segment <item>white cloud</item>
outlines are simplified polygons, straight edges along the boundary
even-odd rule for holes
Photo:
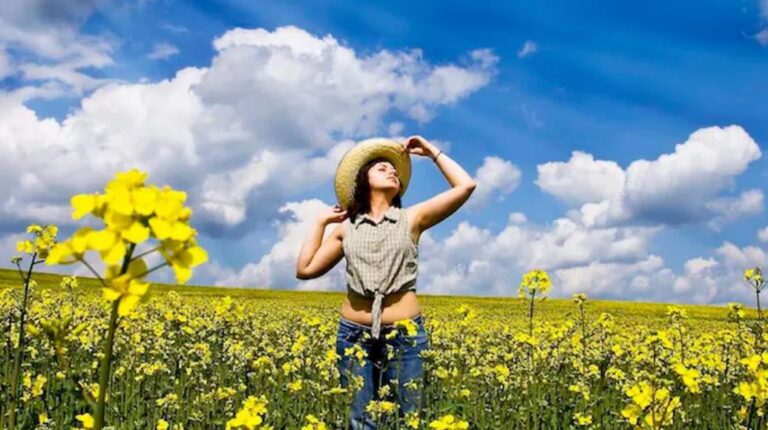
[[[8,55],[4,52],[4,48],[0,44],[0,80],[15,73],[15,67],[12,62]]]
[[[659,229],[598,228],[581,226],[561,218],[548,228],[533,226],[524,228],[511,224],[498,234],[462,222],[444,241],[433,241],[422,254],[420,291],[433,294],[499,295],[514,296],[522,273],[534,268],[544,268],[553,278],[552,297],[570,297],[573,293],[582,292],[593,298],[664,302],[721,304],[736,300],[750,304],[754,297],[741,278],[745,268],[757,265],[765,267],[768,262],[768,252],[755,246],[740,248],[727,242],[717,249],[714,257],[696,257],[685,262],[683,273],[676,273],[666,265],[662,257],[649,252],[650,240]]]
[[[758,239],[763,242],[768,242],[768,226],[767,226],[761,230],[758,231]]]
[[[492,296],[514,296],[522,274],[534,268],[546,269],[553,278],[552,297],[568,297],[577,292],[583,292],[592,298],[687,303],[705,303],[720,304],[732,301],[750,302],[752,295],[741,279],[744,268],[768,263],[768,253],[759,247],[751,246],[740,248],[726,241],[710,257],[697,257],[687,260],[680,274],[666,266],[663,258],[650,252],[650,242],[659,232],[660,228],[616,227],[607,228],[583,225],[569,218],[561,218],[546,226],[529,224],[523,213],[509,213],[509,224],[499,233],[462,221],[443,239],[435,239],[429,231],[423,232],[420,239],[420,261],[418,291],[422,293]],[[295,280],[295,265],[299,250],[318,214],[331,207],[318,200],[286,203],[279,211],[292,215],[289,219],[275,224],[279,235],[272,249],[257,261],[219,279],[217,285],[246,286],[269,288],[342,291],[345,282],[343,261],[323,276],[309,281]],[[325,232],[324,241],[336,225],[330,225]]]
[[[662,257],[651,255],[641,260],[630,262],[604,262],[596,261],[580,266],[555,270],[554,273],[559,284],[561,295],[570,296],[575,293],[584,293],[593,298],[627,298],[640,299],[653,297],[659,292],[653,290],[659,287],[655,282],[657,278],[670,275],[668,269],[664,270],[664,263]]]
[[[659,230],[652,228],[590,228],[565,218],[556,219],[549,227],[528,224],[524,214],[512,212],[509,216],[510,223],[501,231],[496,233],[463,221],[443,240],[429,239],[420,243],[420,291],[430,294],[515,295],[521,274],[536,267],[548,270],[554,276],[561,270],[575,269],[595,264],[624,266],[636,264],[650,258],[647,250],[651,239]],[[562,292],[558,286],[554,294],[562,296]],[[558,285],[567,282],[557,278]]]
[[[68,198],[75,193],[97,191],[115,172],[134,167],[147,171],[151,182],[187,190],[198,224],[207,232],[241,234],[259,224],[264,225],[290,195],[311,191],[311,187],[329,183],[339,159],[355,142],[344,138],[377,134],[384,128],[383,118],[396,109],[407,114],[419,107],[419,120],[427,117],[440,104],[452,103],[476,90],[491,78],[495,61],[489,52],[474,56],[477,62],[463,66],[427,64],[418,50],[403,52],[379,51],[363,57],[331,36],[317,37],[295,27],[282,27],[274,31],[234,29],[215,40],[217,52],[209,68],[184,68],[169,80],[137,84],[113,83],[102,87],[83,99],[80,108],[61,121],[40,118],[23,104],[24,94],[0,94],[0,180],[9,185],[0,190],[0,226],[17,220],[68,223]]]
[[[474,178],[477,186],[472,196],[467,203],[467,207],[473,208],[482,206],[486,204],[494,193],[498,194],[499,200],[503,199],[505,195],[516,189],[519,184],[521,176],[521,171],[517,166],[510,162],[494,156],[489,156],[484,158],[483,163],[478,169]]]
[[[93,78],[82,70],[88,68],[101,68],[112,64],[111,52],[115,43],[108,35],[95,36],[83,34],[78,31],[82,23],[102,2],[91,0],[84,1],[68,0],[61,1],[41,0],[35,0],[28,2],[1,2],[0,7],[0,49],[14,47],[26,51],[17,67],[26,80],[56,80],[62,82],[77,93],[95,88],[107,82],[107,80]]]
[[[297,258],[302,245],[320,212],[331,210],[331,206],[315,199],[298,202],[290,202],[279,208],[280,213],[290,213],[290,218],[283,222],[276,223],[277,239],[268,253],[260,258],[258,262],[248,264],[236,273],[218,280],[216,285],[237,286],[243,286],[261,288],[312,290],[333,290],[345,285],[344,271],[345,267],[343,261],[321,277],[310,280],[298,280],[295,275]],[[324,231],[323,243],[339,224],[329,224]]]
[[[707,208],[716,216],[707,224],[715,230],[719,230],[723,223],[745,216],[753,215],[761,213],[764,207],[764,195],[761,189],[753,189],[741,193],[739,196],[734,198],[730,197],[719,198],[708,203]]]
[[[538,177],[535,182],[543,191],[547,192],[572,204],[582,204],[614,199],[618,197],[624,187],[625,179],[624,171],[618,164],[612,161],[595,160],[591,154],[573,150],[570,160],[566,162],[548,162],[537,166]]]
[[[535,42],[528,40],[523,45],[517,54],[519,58],[523,58],[529,56],[538,51],[538,46]]]
[[[749,164],[761,157],[760,149],[752,138],[739,126],[724,127],[711,127],[700,129],[691,134],[685,143],[676,145],[674,154],[665,154],[653,161],[637,160],[627,168],[626,195],[626,204],[631,212],[642,217],[668,222],[682,222],[701,217],[706,205],[720,190],[733,183],[735,177],[744,172]]]
[[[509,214],[508,221],[512,224],[523,224],[527,222],[527,218],[525,214],[521,212],[514,212]]]
[[[768,27],[766,27],[761,30],[761,31],[754,35],[755,40],[757,40],[760,45],[764,46],[768,46]]]
[[[162,42],[154,45],[152,51],[146,56],[150,59],[160,60],[164,60],[176,55],[180,52],[177,47],[172,44],[166,42]]]
[[[537,183],[545,191],[573,204],[584,204],[578,212],[572,212],[571,216],[581,217],[583,222],[605,225],[620,222],[642,221],[659,224],[678,224],[707,220],[720,216],[719,222],[723,221],[721,209],[733,203],[741,215],[753,213],[756,206],[762,206],[761,194],[750,192],[735,200],[717,200],[721,191],[733,185],[736,177],[745,171],[749,164],[761,157],[760,148],[740,126],[702,128],[693,132],[685,143],[676,145],[673,153],[662,155],[654,161],[642,160],[633,161],[624,172],[614,162],[594,160],[590,154],[574,153],[568,163],[551,162],[540,165]]]

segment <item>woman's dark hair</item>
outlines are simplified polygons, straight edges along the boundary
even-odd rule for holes
[[[347,210],[347,215],[351,222],[355,222],[357,216],[365,214],[370,211],[370,185],[368,179],[368,172],[375,164],[382,161],[390,162],[387,158],[379,157],[369,161],[359,169],[356,176],[353,197]],[[398,193],[392,200],[391,204],[396,207],[401,208],[402,206],[400,193]],[[403,183],[399,181],[401,188]]]

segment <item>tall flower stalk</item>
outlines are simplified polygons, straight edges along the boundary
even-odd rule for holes
[[[763,276],[762,270],[758,267],[747,269],[744,273],[744,279],[754,288],[756,296],[757,307],[758,313],[758,318],[762,320],[762,316],[759,296],[762,290],[766,286],[765,280]]]
[[[19,380],[26,338],[26,320],[30,288],[34,286],[32,275],[34,266],[43,262],[55,242],[58,229],[55,225],[40,226],[36,224],[32,224],[27,227],[26,232],[35,236],[32,240],[21,241],[17,243],[17,252],[29,254],[31,256],[27,269],[23,270],[21,266],[22,257],[17,256],[12,259],[12,263],[16,265],[24,286],[22,299],[19,309],[19,320],[17,346],[14,356],[13,370],[10,375],[10,391],[8,425],[9,429],[16,429],[16,413],[19,391]]]
[[[547,273],[543,270],[535,269],[523,275],[521,284],[519,285],[518,292],[518,297],[525,299],[529,302],[529,336],[532,336],[533,330],[533,320],[535,296],[538,292],[542,297],[538,300],[542,301],[546,299],[545,295],[549,290],[551,286],[551,282]]]
[[[197,231],[188,224],[193,210],[184,206],[187,195],[168,186],[161,188],[145,183],[147,173],[134,169],[119,173],[106,185],[104,193],[78,194],[70,199],[73,210],[72,218],[76,221],[89,214],[104,223],[103,228],[97,230],[90,226],[83,227],[76,231],[71,238],[55,245],[45,260],[46,264],[69,264],[81,262],[98,278],[102,285],[103,298],[111,304],[108,328],[102,351],[102,358],[99,369],[98,393],[93,416],[86,414],[77,417],[84,423],[93,423],[92,428],[101,429],[106,423],[105,414],[113,354],[114,339],[121,318],[132,313],[139,303],[146,300],[149,287],[146,276],[164,266],[172,266],[177,283],[183,284],[191,277],[192,268],[207,261],[207,252],[196,243]],[[84,257],[87,251],[97,251],[106,268],[104,276],[100,275]],[[159,252],[165,261],[149,270],[143,258],[154,252]],[[148,250],[135,255],[137,248],[146,242],[152,237],[160,244],[150,245]]]

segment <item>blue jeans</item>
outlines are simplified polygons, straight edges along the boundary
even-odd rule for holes
[[[339,323],[336,344],[336,351],[339,356],[338,364],[341,380],[341,387],[349,388],[351,375],[362,376],[364,386],[353,394],[349,426],[352,430],[375,429],[376,423],[373,418],[365,409],[371,400],[384,400],[395,401],[398,405],[398,417],[402,418],[406,413],[418,410],[420,419],[423,420],[424,400],[422,396],[423,384],[423,359],[420,352],[431,347],[424,325],[424,316],[420,314],[410,319],[417,325],[416,336],[408,336],[405,327],[396,328],[393,324],[382,324],[379,340],[363,336],[366,332],[370,337],[371,327],[354,322],[341,317]],[[366,353],[362,367],[355,354],[345,356],[345,349],[354,347],[357,343]],[[389,384],[389,395],[380,399],[379,388]],[[393,331],[398,331],[397,335],[390,340],[385,337]],[[387,358],[388,345],[392,346],[392,359]]]

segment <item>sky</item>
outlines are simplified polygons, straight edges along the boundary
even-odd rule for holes
[[[754,293],[742,278],[744,268],[768,266],[768,221],[765,210],[768,77],[768,0],[605,2],[374,2],[197,1],[149,0],[13,0],[0,3],[0,224],[0,267],[8,267],[28,223],[57,223],[62,239],[84,224],[71,220],[70,196],[100,191],[116,172],[136,168],[149,173],[148,182],[186,191],[200,242],[209,252],[209,262],[197,268],[190,284],[297,290],[345,291],[344,260],[320,278],[299,281],[295,276],[297,254],[316,218],[336,204],[332,178],[340,158],[363,138],[421,136],[442,149],[473,177],[478,186],[463,208],[420,235],[418,291],[422,294],[516,296],[522,273],[542,268],[552,276],[551,297],[569,297],[581,291],[591,298],[698,304],[754,303]],[[432,161],[413,155],[413,175],[402,204],[408,207],[448,189],[449,183]],[[45,267],[50,271],[88,275],[83,266]],[[151,274],[156,282],[173,282],[171,269]]]

